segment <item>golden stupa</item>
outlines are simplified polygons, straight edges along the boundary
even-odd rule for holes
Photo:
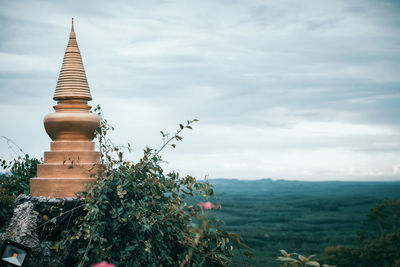
[[[91,107],[86,103],[92,99],[74,30],[73,20],[68,44],[65,53],[62,66],[53,99],[57,101],[57,105],[54,106],[55,112],[45,116],[44,121],[44,125],[47,133],[52,140],[51,145],[51,152],[44,152],[44,163],[37,166],[37,177],[31,179],[30,184],[30,193],[34,196],[41,196],[55,198],[76,197],[75,193],[86,190],[87,183],[95,182],[100,170],[99,165],[100,157],[100,153],[95,150],[95,144],[93,141],[95,130],[100,126],[100,117],[90,111]]]

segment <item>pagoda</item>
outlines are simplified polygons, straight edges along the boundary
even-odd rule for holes
[[[30,184],[30,194],[33,196],[41,196],[55,198],[76,197],[76,192],[86,191],[88,183],[95,182],[100,173],[100,152],[95,151],[94,134],[95,130],[99,127],[101,118],[98,115],[91,112],[91,107],[87,103],[92,99],[74,29],[73,18],[72,25],[68,44],[65,53],[55,92],[53,99],[58,103],[54,106],[55,112],[45,116],[44,121],[45,130],[52,140],[49,152],[44,152],[44,164],[37,165],[37,177],[31,179]]]

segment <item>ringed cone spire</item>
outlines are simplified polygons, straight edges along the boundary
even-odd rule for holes
[[[65,53],[62,66],[58,80],[55,92],[53,99],[57,101],[64,100],[84,100],[88,101],[92,100],[92,98],[86,76],[80,52],[76,39],[76,35],[74,31],[73,18],[72,19],[72,23],[70,35],[68,44]]]
[[[101,157],[100,152],[95,150],[95,143],[93,142],[95,130],[100,126],[101,117],[94,113],[90,112],[91,107],[86,103],[92,99],[86,77],[74,30],[73,20],[67,48],[65,52],[64,58],[55,93],[53,99],[57,101],[57,105],[53,107],[55,112],[48,114],[44,117],[44,126],[47,133],[52,140],[50,147],[50,151],[44,152],[44,162],[37,165],[37,176],[30,179],[30,194],[33,196],[41,196],[54,198],[77,197],[76,193],[86,191],[88,184],[96,182],[98,177],[103,177],[103,171],[100,161]]]

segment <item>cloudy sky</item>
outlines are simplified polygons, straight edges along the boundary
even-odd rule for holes
[[[400,180],[400,5],[398,1],[345,0],[319,1],[251,1],[247,0],[157,1],[16,1],[1,0],[0,5],[0,135],[11,138],[27,153],[40,157],[48,150],[50,140],[43,127],[43,116],[52,112],[53,96],[70,30],[71,17],[75,17],[75,29],[93,98],[92,105],[101,104],[104,116],[117,128],[111,137],[118,144],[131,143],[135,149],[132,158],[138,158],[146,145],[156,148],[162,144],[159,129],[174,132],[180,122],[195,118],[199,119],[193,130],[183,133],[184,140],[177,148],[164,150],[165,167],[197,177],[255,179],[262,178],[316,180]],[[10,157],[11,153],[4,139],[0,139],[0,156]]]

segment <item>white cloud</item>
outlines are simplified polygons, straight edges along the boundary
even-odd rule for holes
[[[211,177],[318,179],[394,179],[398,173],[397,167],[400,148],[399,94],[400,48],[399,6],[393,2],[357,1],[314,1],[310,2],[286,1],[238,1],[170,1],[122,2],[97,1],[95,5],[91,2],[2,1],[0,5],[0,57],[0,106],[1,122],[0,135],[11,137],[27,151],[39,156],[48,149],[49,138],[45,134],[42,124],[43,115],[52,111],[52,98],[69,32],[70,17],[75,17],[75,30],[95,103],[101,103],[106,117],[115,125],[117,130],[113,135],[117,143],[132,142],[137,151],[133,158],[137,158],[145,145],[157,146],[160,142],[159,130],[173,130],[178,123],[196,117],[201,120],[194,131],[186,134],[185,141],[173,152],[166,152],[170,168],[202,176],[210,172]],[[26,129],[36,142],[30,141]],[[8,149],[1,147],[1,153]]]

